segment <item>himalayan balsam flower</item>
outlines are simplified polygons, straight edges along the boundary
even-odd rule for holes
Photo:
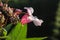
[[[31,16],[34,11],[32,7],[27,8],[29,7],[25,7],[23,8],[27,10],[27,13],[22,17],[21,22],[23,25],[28,23],[32,22],[33,19],[30,17],[30,14]]]
[[[41,26],[43,22],[43,20],[39,19],[35,16],[32,15],[33,12],[35,11],[33,9],[32,7],[28,8],[26,6],[24,9],[27,9],[28,15],[25,14],[22,18],[21,22],[22,24],[26,24],[26,23],[33,22],[35,26]],[[28,16],[29,15],[29,16]]]

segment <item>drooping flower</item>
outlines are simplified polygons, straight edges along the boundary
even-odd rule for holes
[[[34,26],[41,26],[43,22],[43,20],[39,19],[38,18],[38,17],[32,15],[34,11],[35,10],[31,7],[24,7],[24,9],[26,9],[29,15],[27,18],[28,19],[36,25]]]
[[[25,7],[23,8],[27,10],[27,13],[22,17],[21,22],[23,25],[28,23],[32,22],[33,19],[29,16],[32,15],[32,14],[34,11],[32,7]]]

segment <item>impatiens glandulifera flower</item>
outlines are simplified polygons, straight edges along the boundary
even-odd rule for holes
[[[33,8],[29,7],[31,8],[24,7],[24,9],[27,9],[27,13],[22,17],[21,22],[23,25],[28,23],[32,22],[33,18],[32,20],[32,16],[29,15],[32,15],[33,11],[34,11]]]
[[[32,15],[34,11],[35,10],[31,7],[24,7],[24,9],[26,9],[29,15],[27,18],[28,19],[32,22],[32,20],[36,27],[37,26],[41,26],[43,22],[43,20],[41,20],[36,17]]]
[[[32,14],[34,11],[32,7],[27,8],[29,7],[25,7],[23,8],[27,10],[27,13],[22,17],[21,22],[23,25],[28,23],[32,22],[33,19],[30,17],[28,16],[32,15]]]

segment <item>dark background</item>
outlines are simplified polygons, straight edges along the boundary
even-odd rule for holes
[[[27,32],[27,38],[35,37],[39,37],[52,36],[52,31],[54,27],[55,18],[57,9],[58,8],[58,4],[59,0],[25,0],[27,1],[23,0],[26,1],[24,2],[21,0],[16,1],[18,2],[14,1],[10,1],[9,4],[9,6],[22,9],[23,11],[24,9],[22,8],[27,7],[33,7],[35,11],[33,15],[37,16],[38,18],[44,20],[44,22],[41,27],[36,27],[33,23],[29,23],[28,25]]]

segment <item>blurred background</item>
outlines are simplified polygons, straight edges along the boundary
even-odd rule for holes
[[[26,7],[33,7],[34,9],[35,10],[33,15],[38,17],[40,19],[44,20],[44,22],[41,27],[36,27],[32,22],[28,24],[27,31],[27,36],[25,37],[29,38],[33,38],[36,37],[37,38],[42,37],[46,37],[47,35],[48,38],[44,40],[50,40],[48,39],[53,40],[59,40],[60,35],[59,37],[60,31],[60,0],[9,0],[8,4],[9,4],[10,7],[18,8],[23,10],[25,6]],[[5,0],[1,0],[4,2],[5,2]]]

